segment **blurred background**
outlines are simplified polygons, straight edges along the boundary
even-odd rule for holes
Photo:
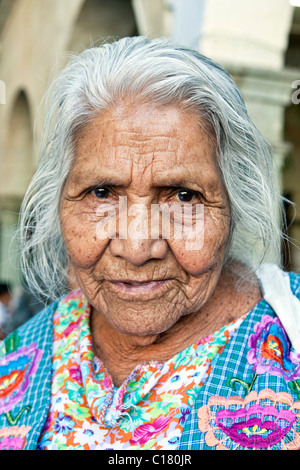
[[[145,35],[151,38],[164,36],[182,44],[196,49],[219,62],[228,70],[239,87],[248,107],[249,113],[258,128],[273,147],[283,194],[300,207],[300,0],[0,0],[0,284],[0,324],[6,324],[5,331],[12,330],[39,310],[42,305],[24,291],[19,270],[18,247],[15,235],[20,205],[28,184],[35,170],[43,122],[43,108],[39,106],[43,96],[51,81],[70,59],[69,53],[78,53],[88,47],[127,36]],[[295,242],[283,245],[282,254],[286,269],[300,272],[300,213],[287,207],[288,234]]]

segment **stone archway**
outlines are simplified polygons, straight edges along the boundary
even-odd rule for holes
[[[14,198],[22,198],[24,195],[34,170],[33,165],[34,160],[33,155],[33,141],[30,111],[28,100],[25,92],[22,90],[17,94],[8,123],[8,129],[5,146],[4,157],[1,174],[1,193]]]
[[[125,36],[132,36],[137,34],[136,24],[133,10],[131,4],[131,0],[111,0],[108,2],[105,0],[86,0],[83,5],[79,13],[66,49],[68,51],[76,53],[80,53],[84,49],[93,45],[98,45],[104,42],[109,42]]]
[[[1,166],[0,179],[0,278],[6,282],[10,282],[12,286],[16,286],[20,284],[19,268],[18,243],[15,237],[19,214],[19,210],[21,202],[33,173],[33,147],[32,128],[29,103],[25,91],[21,89],[16,95],[8,123],[8,127]]]

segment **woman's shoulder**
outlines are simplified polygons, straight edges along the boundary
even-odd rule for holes
[[[45,421],[49,405],[51,389],[52,343],[52,319],[58,303],[54,303],[46,307],[27,322],[8,335],[2,343],[0,351],[0,376],[1,388],[0,411],[0,425],[1,433],[9,438],[9,445],[0,437],[0,449],[10,448],[17,449],[25,448],[32,449],[36,448],[36,440]]]
[[[289,277],[290,281],[290,286],[293,293],[295,295],[299,298],[300,298],[300,273],[299,273],[291,271],[287,273]]]
[[[49,305],[44,307],[41,311],[25,323],[6,336],[1,346],[1,356],[12,352],[21,347],[26,347],[33,343],[38,344],[48,342],[52,334],[52,322],[53,315],[57,307],[58,303],[57,301]]]
[[[80,310],[80,308],[85,302],[82,292],[79,289],[66,294],[56,301],[46,306],[37,314],[21,326],[19,327],[7,336],[2,344],[2,352],[1,356],[3,356],[3,346],[5,346],[5,350],[11,352],[19,347],[29,346],[32,343],[45,345],[45,344],[49,345],[52,341],[53,325],[55,318],[63,316],[66,324],[72,320],[72,315],[76,312]]]
[[[266,283],[270,285],[278,285],[279,283],[289,285],[290,288],[294,295],[299,295],[300,291],[300,274],[294,271],[289,271],[275,264],[267,263],[262,265],[257,269],[256,274],[261,283]]]

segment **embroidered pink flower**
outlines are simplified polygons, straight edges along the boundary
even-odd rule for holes
[[[241,450],[246,449],[291,450],[300,449],[300,401],[295,402],[289,393],[281,392],[277,394],[269,389],[264,389],[258,394],[254,391],[250,392],[245,399],[237,396],[227,398],[214,396],[210,397],[208,404],[203,406],[198,410],[199,426],[200,431],[205,434],[205,442],[208,447],[214,447],[218,450]]]
[[[153,435],[163,430],[168,424],[171,421],[172,417],[169,417],[161,416],[155,420],[152,424],[146,424],[142,425],[135,429],[133,437],[130,441],[133,444],[138,444],[136,443],[144,444],[153,437]]]
[[[6,413],[12,409],[22,398],[30,383],[30,378],[36,371],[40,360],[42,356],[42,351],[39,350],[34,343],[27,347],[23,347],[16,351],[10,353],[0,360],[0,413]]]
[[[300,357],[291,351],[289,341],[279,319],[265,314],[260,322],[254,326],[254,334],[250,335],[249,342],[250,350],[247,356],[248,363],[253,364],[257,374],[262,374],[266,372],[278,376],[282,376],[287,380],[294,380],[300,377]]]
[[[21,427],[17,426],[10,427],[6,427],[0,430],[0,450],[23,450],[25,446],[26,442],[26,437],[28,433],[31,429],[31,427],[27,427],[23,424]]]

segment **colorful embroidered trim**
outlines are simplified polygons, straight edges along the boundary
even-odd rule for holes
[[[268,315],[262,316],[262,321],[258,323],[254,326],[254,333],[250,336],[248,344],[251,349],[247,355],[247,359],[249,363],[254,365],[253,369],[259,374],[263,374],[267,372],[273,375],[279,376],[283,376],[285,380],[295,380],[300,378],[300,356],[291,351],[291,347],[288,339],[280,321],[278,318],[273,318]]]
[[[20,426],[22,427],[17,426],[11,427],[6,427],[0,430],[0,450],[23,450],[27,442],[26,437],[31,428],[30,426],[26,427],[25,425]]]
[[[300,401],[295,402],[289,393],[281,392],[277,394],[269,389],[264,389],[258,394],[254,391],[250,392],[245,399],[238,396],[226,398],[218,396],[211,396],[207,404],[201,407],[197,413],[199,420],[198,425],[201,432],[205,434],[205,442],[208,447],[214,447],[218,450],[242,450],[246,449],[291,450],[300,449]]]
[[[11,410],[15,405],[17,403],[21,401],[30,383],[30,376],[36,372],[42,353],[36,346],[35,344],[32,344],[28,347],[23,347],[16,351],[8,354],[0,360],[0,413],[5,413]]]

